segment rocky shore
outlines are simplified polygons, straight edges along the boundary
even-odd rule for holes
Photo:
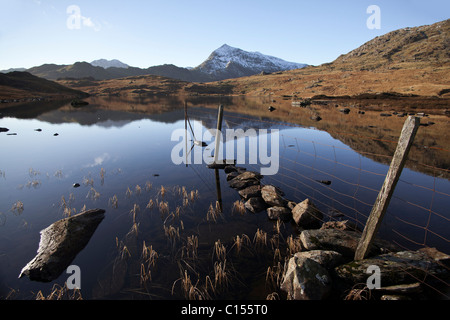
[[[291,257],[285,265],[283,279],[280,289],[287,294],[287,299],[302,300],[351,299],[403,300],[428,299],[434,295],[440,296],[448,290],[448,281],[450,277],[450,256],[432,248],[423,248],[416,251],[405,251],[393,244],[379,239],[375,240],[366,259],[355,261],[354,256],[361,234],[357,227],[348,220],[323,222],[324,215],[309,198],[297,203],[285,198],[283,192],[278,187],[261,183],[263,176],[255,172],[248,171],[244,168],[229,165],[224,168],[230,186],[238,191],[247,210],[255,214],[265,211],[270,220],[294,221],[300,231],[299,239],[301,244],[301,249]]]

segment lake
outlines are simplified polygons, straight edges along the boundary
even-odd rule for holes
[[[283,296],[276,288],[276,279],[281,273],[285,257],[291,253],[289,243],[300,233],[294,223],[270,221],[265,213],[241,212],[235,204],[241,199],[237,191],[229,187],[224,170],[208,169],[206,162],[213,157],[218,104],[224,105],[223,131],[241,129],[244,133],[253,128],[256,135],[226,142],[223,155],[240,155],[246,160],[238,166],[257,172],[278,161],[276,174],[263,176],[262,183],[278,186],[288,199],[297,202],[310,198],[324,214],[326,220],[349,219],[362,229],[383,181],[405,118],[396,117],[382,118],[375,112],[344,114],[334,107],[319,105],[308,108],[293,107],[289,102],[266,99],[179,97],[164,97],[142,100],[124,100],[117,98],[89,98],[90,106],[75,108],[68,102],[44,102],[1,109],[0,127],[9,128],[8,132],[0,133],[0,298],[34,299],[39,291],[47,297],[56,284],[63,286],[69,275],[64,273],[48,284],[17,277],[22,269],[36,254],[41,230],[56,221],[87,209],[101,208],[106,210],[105,216],[87,245],[71,263],[81,269],[81,294],[84,299],[180,299],[200,297],[218,299],[265,299],[269,294]],[[450,193],[448,153],[448,117],[430,116],[435,124],[421,127],[379,233],[380,237],[411,251],[428,245],[449,254],[449,217]],[[323,120],[318,122],[310,118],[319,111]],[[193,141],[203,139],[208,146],[197,146]],[[268,150],[261,150],[265,141],[269,142]],[[267,110],[269,105],[275,105],[273,113]],[[185,103],[189,121],[185,121]],[[186,151],[191,162],[186,165]],[[189,285],[196,290],[184,290]]]

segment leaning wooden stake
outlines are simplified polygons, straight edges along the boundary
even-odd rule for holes
[[[378,230],[388,206],[396,185],[400,176],[409,152],[411,146],[420,124],[420,119],[411,115],[406,120],[402,130],[400,138],[389,169],[383,185],[380,191],[367,221],[355,254],[355,260],[359,260],[364,259],[369,250],[372,241]]]

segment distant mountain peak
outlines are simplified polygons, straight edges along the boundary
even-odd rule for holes
[[[97,59],[99,60],[95,60],[90,63],[92,66],[101,67],[105,69],[107,69],[113,67],[118,68],[122,68],[126,69],[130,66],[116,59],[111,60],[103,59]]]
[[[212,52],[208,58],[208,59],[194,69],[195,70],[211,75],[213,78],[222,80],[224,79],[231,78],[254,75],[263,72],[275,72],[302,68],[306,66],[305,64],[290,62],[275,57],[262,54],[258,52],[248,52],[241,49],[233,47],[227,44],[223,44],[222,46]]]

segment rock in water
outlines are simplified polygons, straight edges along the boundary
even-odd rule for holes
[[[283,198],[283,192],[278,188],[274,186],[270,185],[265,185],[261,190],[262,197],[266,203],[270,206],[279,206],[283,207],[283,206],[287,205],[288,201],[287,200]]]
[[[37,254],[22,270],[19,277],[28,276],[32,281],[48,282],[52,281],[59,277],[63,271],[67,268],[76,256],[87,244],[98,226],[104,217],[105,210],[99,209],[93,209],[81,213],[74,216],[59,220],[40,232],[41,236]]]
[[[317,262],[307,257],[303,256],[303,252],[297,253],[289,260],[283,281],[280,286],[283,291],[287,292],[289,299],[298,300],[321,300],[327,297],[331,290],[331,278],[327,270]]]
[[[301,227],[305,229],[316,229],[320,227],[322,219],[323,219],[323,215],[308,198],[306,200],[296,205],[292,211],[293,218],[296,223]]]
[[[275,206],[267,209],[268,218],[272,220],[276,220],[279,219],[286,222],[290,220],[292,218],[292,214],[290,209],[285,207]]]
[[[258,213],[266,209],[267,207],[267,205],[264,200],[260,197],[253,197],[251,198],[245,202],[245,208],[252,212],[253,213]]]

